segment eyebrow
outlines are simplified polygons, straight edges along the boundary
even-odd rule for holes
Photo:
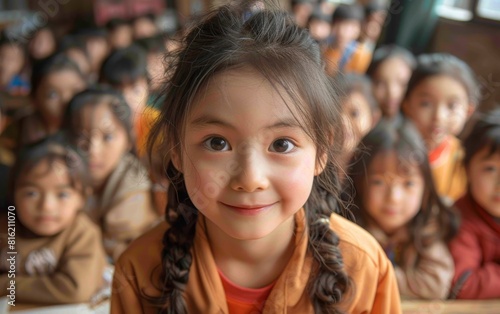
[[[32,182],[26,181],[25,182],[21,182],[19,185],[20,188],[29,187],[34,187],[38,188],[40,186]],[[68,184],[62,184],[57,186],[56,185],[56,189],[61,189],[72,188],[72,186]]]
[[[204,115],[197,118],[192,121],[191,120],[191,124],[197,127],[201,128],[210,125],[220,126],[234,130],[238,128],[229,122],[214,116],[208,115]],[[284,128],[298,128],[302,129],[303,128],[295,119],[291,117],[285,118],[263,128],[267,130],[271,129]]]

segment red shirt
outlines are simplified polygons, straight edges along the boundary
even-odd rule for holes
[[[233,283],[218,269],[218,273],[219,273],[226,296],[229,313],[234,314],[250,314],[261,313],[264,307],[265,302],[270,294],[275,282],[274,282],[267,286],[258,289],[254,289],[242,287]]]

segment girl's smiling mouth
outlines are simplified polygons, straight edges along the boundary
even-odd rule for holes
[[[221,202],[220,201],[221,204],[230,209],[244,215],[256,215],[269,209],[278,202],[276,202],[268,204],[250,204],[252,205],[245,204],[241,204],[231,205]]]

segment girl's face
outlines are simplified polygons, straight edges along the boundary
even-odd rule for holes
[[[12,79],[15,75],[20,74],[24,64],[24,53],[20,47],[16,45],[10,44],[5,44],[0,47],[0,86],[9,84]]]
[[[109,34],[109,38],[110,46],[114,49],[123,48],[127,47],[132,43],[133,39],[133,30],[131,26],[127,25],[121,25],[115,29]]]
[[[31,56],[35,59],[39,60],[47,57],[54,53],[56,49],[56,41],[53,34],[49,29],[43,29],[37,32],[29,44],[29,51]]]
[[[133,35],[135,39],[151,37],[155,35],[158,31],[156,24],[154,22],[147,18],[139,18],[134,22],[133,27]]]
[[[484,208],[488,213],[497,218],[500,218],[500,153],[497,152],[490,155],[490,147],[486,146],[475,154],[471,159],[467,169],[469,181],[470,192],[472,196],[480,206]]]
[[[50,164],[47,160],[43,160],[20,179],[16,187],[14,196],[18,217],[24,226],[34,233],[41,236],[50,236],[55,235],[71,225],[78,211],[83,208],[84,202],[84,197],[82,192],[72,186],[68,172],[67,166],[61,161],[56,161]]]
[[[346,139],[347,144],[352,142],[355,147],[362,137],[367,134],[371,127],[372,126],[373,118],[369,102],[367,100],[360,92],[355,91],[350,94],[346,100],[343,105],[343,114],[350,122],[352,126],[354,132],[350,133],[354,138],[350,139]]]
[[[200,97],[187,118],[187,123],[184,128],[184,141],[181,154],[173,156],[173,162],[177,169],[183,173],[185,182],[190,198],[196,207],[207,219],[207,229],[223,238],[246,240],[274,237],[293,232],[293,216],[306,202],[311,191],[314,176],[320,173],[322,169],[316,165],[316,146],[299,125],[290,110],[280,96],[262,76],[251,69],[244,70],[228,71],[215,76],[208,84],[206,90],[200,91]]]
[[[469,105],[468,95],[466,90],[460,82],[448,76],[440,75],[429,77],[420,82],[414,89],[403,103],[403,109],[406,115],[415,123],[426,143],[428,149],[432,150],[444,141],[448,136],[453,134],[455,121],[467,112]]]
[[[116,167],[125,153],[130,150],[131,146],[127,133],[124,127],[112,112],[107,103],[95,105],[88,105],[82,109],[81,116],[81,123],[82,127],[78,141],[79,146],[88,152],[89,168],[93,187],[99,189]]]
[[[398,154],[392,151],[379,153],[374,157],[368,169],[366,180],[362,188],[362,205],[365,211],[386,234],[392,234],[400,229],[405,227],[420,210],[424,191],[424,179],[417,165],[402,168],[402,161],[398,159]]]
[[[386,60],[379,65],[374,74],[372,79],[373,83],[373,93],[381,109],[383,116],[391,119],[399,113],[401,103],[405,94],[408,82],[412,73],[411,69],[402,59],[395,57],[393,57]]]
[[[118,90],[121,91],[127,103],[130,107],[135,119],[139,117],[142,113],[147,104],[149,93],[149,85],[147,79],[144,77],[142,77],[128,84],[124,84],[117,87]]]
[[[61,124],[65,109],[67,105],[74,95],[84,90],[87,84],[79,74],[72,70],[68,69],[49,73],[41,82],[41,83],[34,95],[35,105],[46,124],[58,128]]]
[[[98,72],[104,60],[109,52],[109,46],[106,37],[91,37],[86,40],[86,44],[87,50],[89,54],[90,63],[93,71]]]

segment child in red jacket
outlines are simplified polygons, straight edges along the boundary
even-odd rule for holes
[[[464,161],[469,180],[468,193],[457,201],[456,205],[462,214],[462,223],[458,235],[450,244],[450,249],[455,261],[455,274],[453,282],[454,286],[450,296],[462,299],[485,299],[500,298],[500,107],[489,113],[481,116],[468,137],[464,143],[466,154]]]

